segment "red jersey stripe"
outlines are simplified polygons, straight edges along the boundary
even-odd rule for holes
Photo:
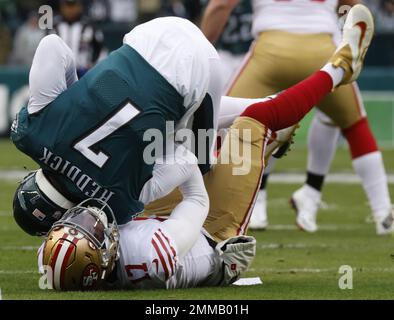
[[[175,274],[174,273],[174,267],[172,261],[173,260],[169,252],[169,251],[164,242],[162,239],[162,238],[156,231],[155,235],[157,239],[158,239],[160,243],[162,248],[163,248],[166,253],[168,260],[169,263],[171,268],[171,275]]]
[[[157,253],[159,257],[161,263],[165,272],[165,279],[166,281],[169,277],[169,272],[164,258],[155,240],[153,238],[151,242]]]
[[[161,229],[160,228],[158,229],[160,233],[166,241],[168,244],[174,256],[174,259],[177,255],[175,249],[174,249],[169,240],[167,236],[163,233]]]

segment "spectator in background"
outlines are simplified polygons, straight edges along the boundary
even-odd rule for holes
[[[375,23],[377,32],[384,33],[394,33],[394,0],[364,0],[364,3],[370,8],[373,13],[375,19]]]
[[[195,24],[200,25],[200,22],[202,15],[204,9],[208,3],[208,0],[183,0],[186,10],[188,14],[188,19],[195,23]]]
[[[377,28],[379,31],[386,32],[394,32],[394,0],[381,0],[381,9],[376,17]]]
[[[161,15],[166,16],[176,16],[188,19],[198,25],[201,17],[204,6],[207,4],[207,0],[164,0],[162,2]]]
[[[16,65],[31,66],[32,61],[37,47],[41,39],[45,36],[46,33],[47,32],[39,28],[38,23],[39,18],[37,12],[31,12],[29,16],[27,21],[18,29],[15,36],[13,46],[13,50],[10,59],[10,63]]]
[[[188,18],[188,16],[185,5],[184,6],[184,1],[180,0],[165,0],[167,1],[162,1],[161,15],[166,16],[175,16],[183,18]]]
[[[3,20],[0,14],[0,61],[0,65],[6,64],[10,53],[11,47],[11,38],[10,33],[5,23],[3,23]]]
[[[87,3],[87,8],[86,12],[90,19],[96,23],[102,23],[110,21],[110,19],[111,5],[109,0],[92,0]]]
[[[138,8],[136,0],[93,0],[86,2],[87,13],[92,20],[99,23],[106,22],[110,22],[126,24],[134,24],[138,17]]]
[[[138,20],[137,22],[138,24],[146,22],[157,17],[161,8],[162,3],[160,3],[164,0],[137,0],[138,6]]]
[[[103,33],[99,30],[83,15],[84,7],[81,0],[60,0],[59,10],[60,16],[55,19],[53,30],[49,30],[49,34],[54,33],[60,36],[71,49],[74,53],[79,78],[82,76],[97,63],[99,59],[105,55],[105,50],[103,50]]]
[[[110,0],[110,18],[112,22],[119,23],[126,23],[131,24],[135,23],[138,17],[138,11],[137,4],[136,0]]]

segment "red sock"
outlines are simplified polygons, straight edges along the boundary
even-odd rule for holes
[[[333,82],[331,76],[327,73],[323,71],[318,71],[307,79],[288,89],[279,94],[276,98],[267,101],[254,104],[248,107],[241,116],[245,116],[250,117],[260,122],[270,129],[274,131],[280,130],[291,126],[301,121],[306,114],[316,105],[320,102],[323,97],[330,93],[333,87]]]
[[[351,153],[353,160],[367,154],[378,151],[377,143],[369,126],[367,118],[363,118],[355,124],[347,129],[343,130],[343,133],[347,140],[350,148]]]

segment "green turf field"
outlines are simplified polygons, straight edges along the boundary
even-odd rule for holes
[[[268,231],[251,233],[258,239],[258,253],[251,270],[243,276],[250,277],[262,277],[263,285],[247,287],[207,288],[167,291],[127,291],[83,293],[59,293],[40,290],[38,286],[39,277],[36,270],[36,250],[40,243],[39,239],[30,237],[19,231],[11,215],[11,200],[18,181],[0,181],[0,287],[3,299],[394,299],[394,260],[391,256],[394,251],[394,239],[390,237],[377,237],[374,232],[374,226],[364,222],[369,212],[362,189],[359,185],[327,184],[324,194],[325,207],[318,219],[322,231],[312,235],[297,231],[294,225],[294,215],[288,205],[288,198],[298,185],[284,184],[270,184],[269,189],[269,209],[270,227]],[[34,164],[21,155],[6,141],[0,141],[0,171],[13,169],[20,170],[34,168]],[[306,156],[305,149],[297,148],[277,165],[277,171],[300,172],[304,169]],[[353,290],[342,290],[337,286],[340,275],[338,271],[341,265],[350,265],[353,269]],[[346,172],[352,169],[346,149],[339,149],[332,169],[337,172]],[[394,174],[394,151],[384,151],[387,170]],[[394,196],[394,186],[390,189]]]

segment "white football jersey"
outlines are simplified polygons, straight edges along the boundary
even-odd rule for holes
[[[339,23],[337,11],[338,4],[338,0],[253,0],[253,21],[252,32],[255,37],[264,31],[271,30],[278,30],[290,32],[311,34],[322,33],[329,33],[335,36],[339,33]]]
[[[138,218],[124,225],[119,226],[120,240],[120,256],[117,273],[119,282],[118,286],[125,289],[130,288],[136,289],[159,288],[168,289],[193,287],[205,285],[215,285],[220,281],[222,273],[222,269],[219,256],[209,244],[202,232],[197,242],[185,256],[180,258],[178,257],[176,245],[167,231],[164,224],[158,219]]]

